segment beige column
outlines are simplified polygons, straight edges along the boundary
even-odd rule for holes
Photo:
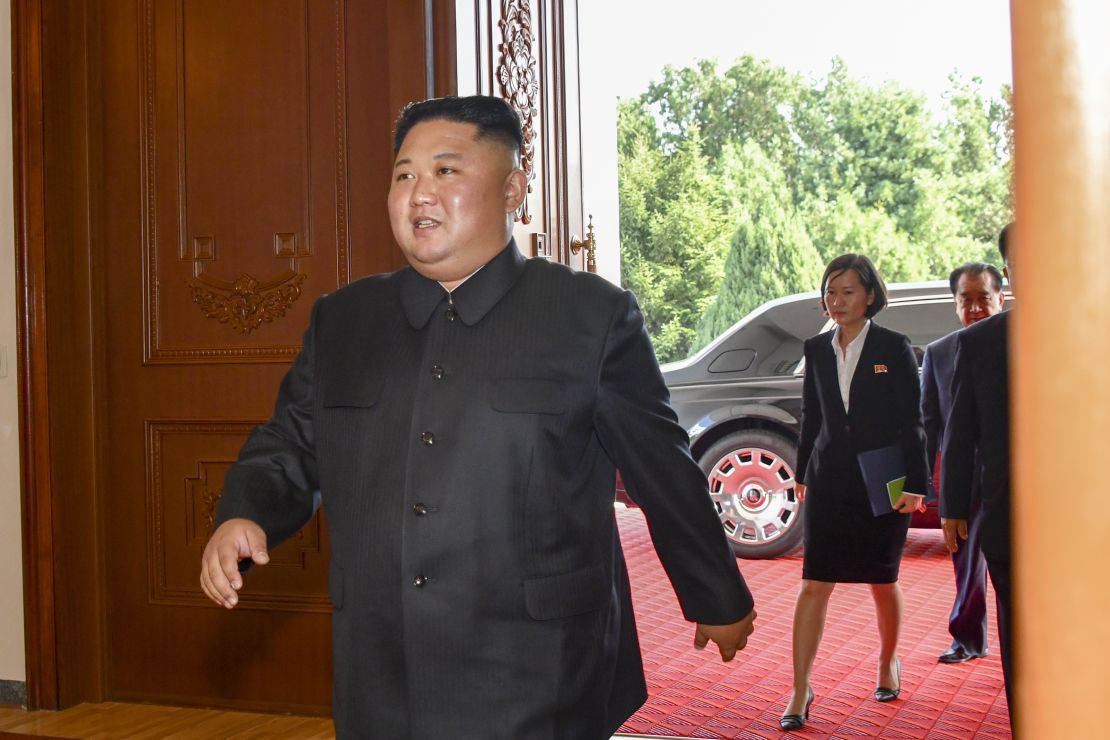
[[[1110,3],[1105,0],[1013,0],[1012,6],[1016,141],[1016,183],[1018,234],[1016,289],[1018,301],[1011,360],[1013,404],[1014,530],[1018,733],[1023,738],[1052,738],[1097,731],[1110,686],[1110,279]]]

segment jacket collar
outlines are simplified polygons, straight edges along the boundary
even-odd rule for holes
[[[454,308],[462,322],[468,326],[476,324],[493,308],[515,283],[522,273],[527,261],[519,251],[514,240],[510,239],[506,247],[488,263],[455,289],[450,295]],[[421,275],[409,266],[401,272],[401,302],[407,318],[414,329],[421,329],[426,326],[436,308],[448,298],[448,293],[439,283]]]

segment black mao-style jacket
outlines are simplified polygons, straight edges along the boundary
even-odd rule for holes
[[[313,491],[321,491],[331,542],[330,591],[334,605],[335,722],[339,737],[408,738],[607,738],[646,699],[627,576],[613,514],[614,470],[619,465],[630,494],[644,510],[655,545],[688,620],[727,624],[747,616],[753,605],[707,494],[705,477],[689,456],[686,432],[677,424],[634,297],[598,278],[538,259],[525,260],[511,241],[504,251],[449,295],[410,268],[359,281],[317,301],[301,353],[283,382],[273,418],[253,433],[226,479],[218,521],[241,516],[260,522],[273,543],[293,534],[311,516]]]

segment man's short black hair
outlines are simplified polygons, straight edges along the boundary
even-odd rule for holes
[[[1003,288],[1003,278],[1001,272],[993,265],[983,262],[968,262],[953,270],[950,275],[949,283],[952,296],[956,295],[960,278],[965,274],[972,278],[984,273],[990,274],[994,292],[1001,292]]]
[[[394,155],[396,155],[412,127],[419,123],[434,120],[442,120],[476,125],[478,139],[488,138],[502,143],[518,155],[523,147],[523,135],[519,116],[505,100],[491,96],[476,95],[461,97],[450,96],[409,103],[401,112],[396,121],[394,132]]]
[[[861,254],[849,253],[837,257],[830,262],[826,269],[821,282],[821,295],[820,302],[823,310],[828,311],[824,298],[824,293],[830,279],[849,269],[855,270],[866,293],[874,293],[874,300],[867,308],[865,314],[868,318],[873,317],[887,305],[887,292],[885,284],[879,272],[869,258]]]
[[[1001,255],[1003,262],[1006,262],[1009,234],[1016,222],[1012,222],[1004,226],[999,235],[998,242],[999,251]]]

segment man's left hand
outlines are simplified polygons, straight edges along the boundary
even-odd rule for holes
[[[757,615],[754,608],[746,617],[734,623],[726,625],[710,625],[698,623],[696,629],[694,641],[695,646],[698,650],[705,648],[710,640],[717,644],[723,662],[731,661],[737,652],[741,650],[746,646],[748,637],[754,630],[754,621]]]
[[[959,547],[959,540],[968,540],[968,524],[967,520],[942,518],[941,522],[947,548],[952,553],[958,552]]]

